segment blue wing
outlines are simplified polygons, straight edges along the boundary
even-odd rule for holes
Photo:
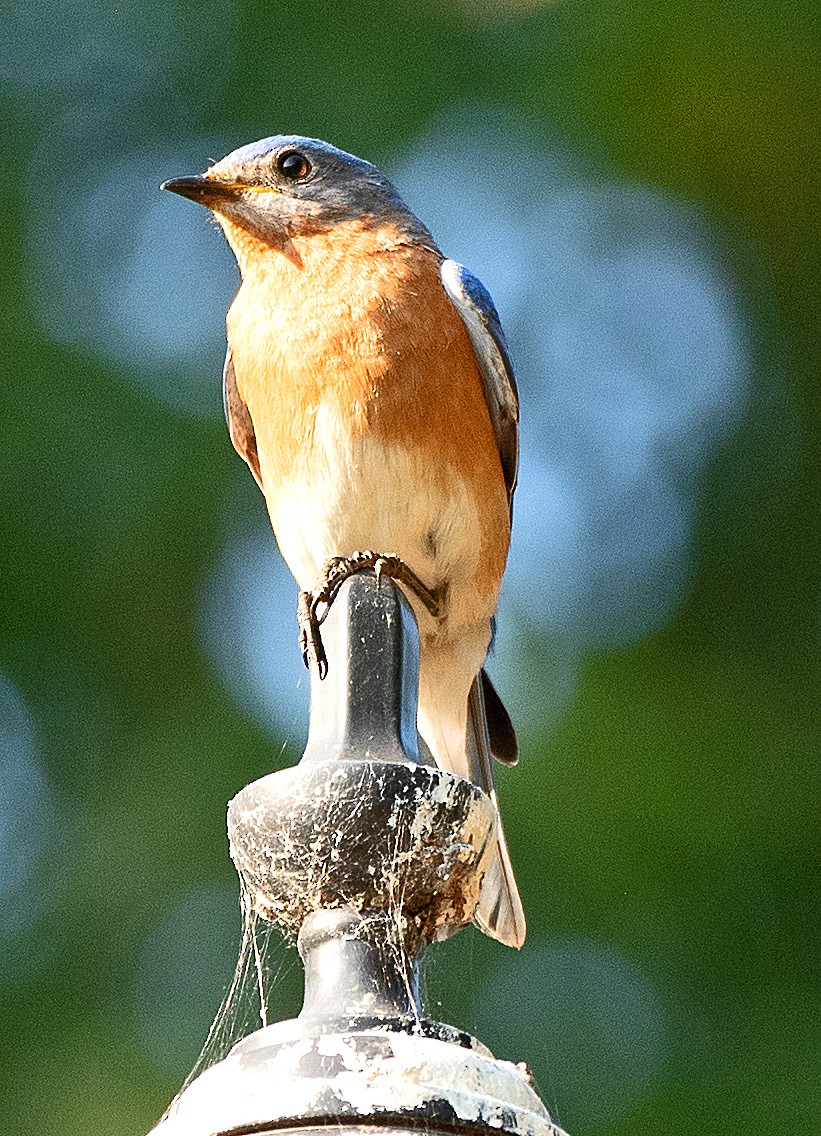
[[[483,381],[484,392],[498,448],[511,507],[517,480],[519,443],[518,438],[519,408],[518,391],[504,334],[493,300],[479,279],[463,266],[447,258],[440,266],[440,274],[443,286],[465,325],[473,347]]]

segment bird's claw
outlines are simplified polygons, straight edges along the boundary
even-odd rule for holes
[[[313,590],[300,592],[297,604],[300,646],[306,667],[315,662],[320,679],[327,676],[328,664],[320,633],[320,629],[341,586],[345,580],[361,571],[374,570],[378,589],[384,577],[388,577],[406,585],[419,599],[434,618],[439,618],[441,613],[440,600],[399,557],[393,554],[381,554],[369,550],[355,553],[349,557],[335,556],[326,561],[320,578]]]
[[[304,664],[309,670],[312,662],[316,665],[320,679],[326,678],[328,667],[327,659],[319,628],[327,613],[320,617],[317,613],[313,592],[303,591],[299,593],[297,604],[297,617],[299,628],[299,642]]]

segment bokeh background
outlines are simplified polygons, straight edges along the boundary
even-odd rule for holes
[[[530,940],[518,956],[469,931],[433,952],[426,982],[433,1013],[476,1032],[499,1056],[528,1060],[553,1115],[576,1136],[678,1135],[691,1124],[716,1136],[756,1130],[787,1136],[821,1131],[818,951],[819,550],[818,545],[819,9],[813,1],[402,0],[303,3],[57,0],[15,2],[3,16],[0,451],[0,1007],[0,1128],[25,1136],[145,1133],[192,1067],[235,965],[240,924],[224,829],[225,802],[246,782],[300,755],[307,689],[296,650],[292,582],[279,562],[255,485],[228,443],[219,400],[225,309],[238,282],[230,256],[204,214],[156,186],[261,135],[292,131],[323,137],[385,166],[445,249],[484,277],[507,326],[522,391],[524,460],[494,674],[517,717],[525,755],[500,784],[507,827],[530,919]],[[275,960],[271,1011],[284,1018],[299,1007],[299,966],[283,947]]]

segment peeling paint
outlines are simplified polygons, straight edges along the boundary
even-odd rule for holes
[[[392,1117],[399,1128],[423,1117],[430,1123],[468,1124],[480,1130],[497,1130],[511,1136],[563,1136],[530,1086],[526,1071],[510,1062],[496,1061],[480,1043],[468,1047],[422,1035],[375,1029],[367,1031],[287,1039],[287,1031],[301,1029],[298,1021],[265,1028],[240,1043],[225,1060],[207,1071],[182,1094],[152,1136],[210,1136],[226,1129],[258,1124],[310,1126],[312,1122],[334,1120],[341,1126],[365,1122],[370,1118]]]

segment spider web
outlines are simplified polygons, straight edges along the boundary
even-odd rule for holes
[[[187,1087],[208,1068],[225,1058],[239,1041],[255,1031],[282,1017],[282,1012],[290,1001],[292,982],[286,981],[300,968],[294,954],[278,931],[255,911],[247,888],[240,877],[239,905],[242,923],[242,931],[236,966],[197,1059],[179,1091],[176,1100]]]

